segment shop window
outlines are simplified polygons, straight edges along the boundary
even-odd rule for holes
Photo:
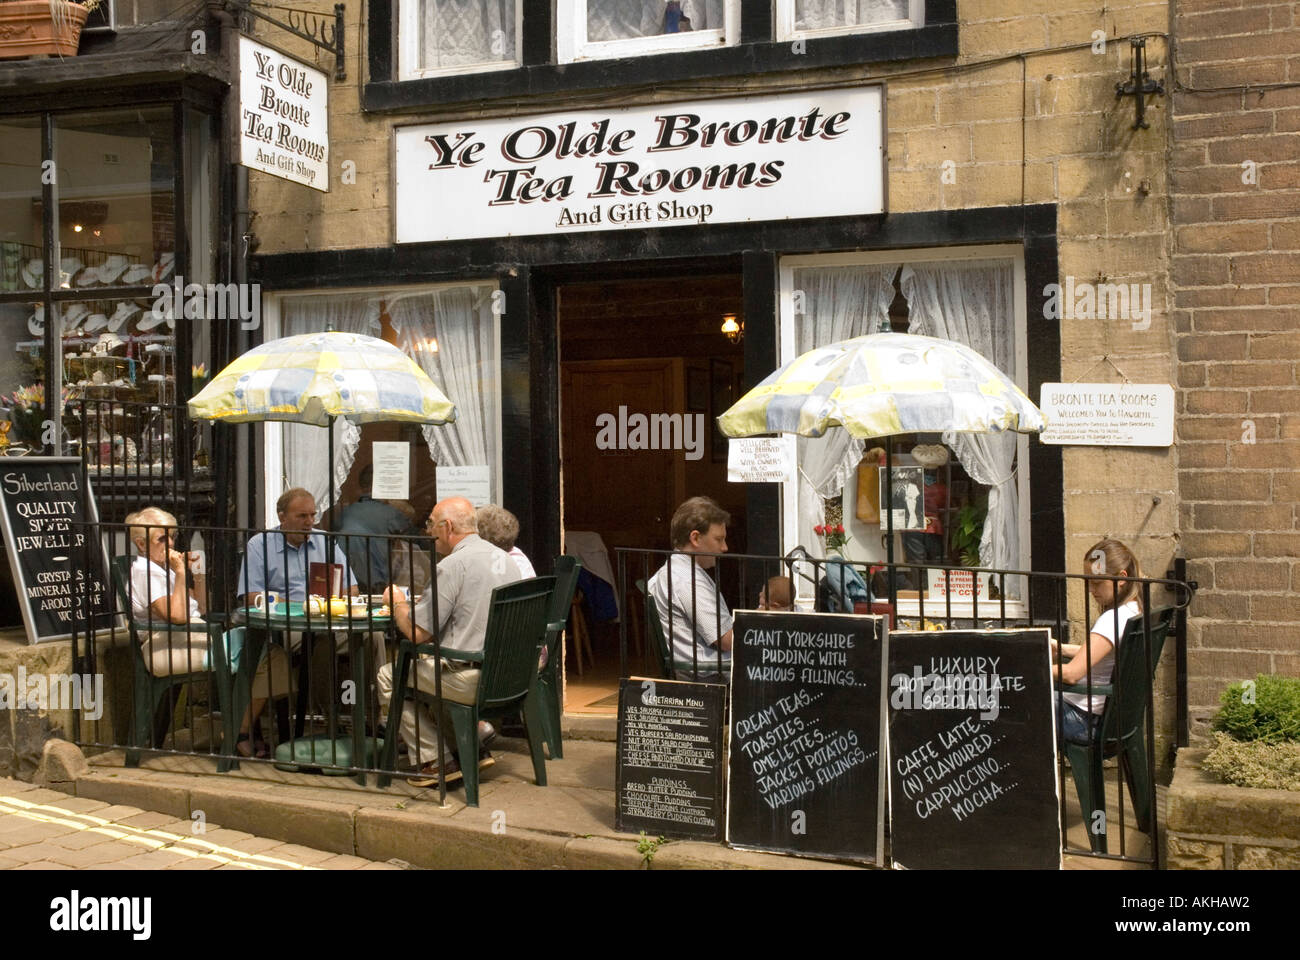
[[[713,48],[737,44],[740,0],[558,0],[556,11],[556,39],[557,59],[562,63],[578,60],[622,57]]]
[[[399,40],[400,79],[411,79],[515,68],[519,64],[520,10],[521,0],[402,0],[400,7]]]
[[[777,0],[777,29],[779,41],[800,37],[819,37],[918,28],[925,24],[925,0]]]
[[[271,303],[268,318],[268,338],[332,329],[388,339],[416,362],[457,406],[455,423],[421,426],[418,447],[424,463],[416,463],[416,472],[435,466],[486,468],[488,501],[501,502],[501,462],[499,323],[497,287],[493,282],[395,290],[350,290],[278,297]],[[320,427],[278,423],[266,431],[266,482],[269,525],[275,525],[273,504],[280,491],[297,485],[310,490],[323,510],[329,500],[328,435]],[[334,496],[337,502],[363,441],[361,428],[340,418],[335,424]],[[413,504],[427,514],[431,502]]]
[[[993,247],[782,258],[781,362],[819,346],[865,334],[890,331],[925,335],[966,343],[991,361],[1028,393],[1023,256],[1019,249]],[[1028,437],[1008,433],[983,436],[952,434],[912,434],[893,438],[895,561],[1030,570]],[[878,464],[885,440],[855,441],[838,428],[817,439],[799,439],[800,480],[784,488],[783,552],[801,544],[816,556],[826,553],[813,527],[828,521],[842,522],[851,538],[845,552],[852,561],[883,561],[887,554],[881,538],[886,525]],[[936,597],[935,583],[913,583],[909,573],[899,585],[901,599],[921,589]],[[1022,584],[1007,580],[1007,597],[1018,600]],[[980,597],[992,599],[997,589],[986,582]]]

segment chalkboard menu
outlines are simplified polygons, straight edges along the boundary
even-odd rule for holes
[[[723,817],[722,744],[722,720],[726,689],[723,685],[632,678],[620,680],[616,788],[616,829],[623,832],[646,831],[650,836],[721,841]]]
[[[79,631],[90,630],[89,614],[107,612],[110,597],[102,545],[86,546],[90,530],[77,522],[98,522],[97,510],[88,483],[83,483],[81,460],[74,458],[50,457],[0,458],[0,519],[29,643],[37,643],[68,638],[75,622]]]
[[[1033,628],[1013,630],[959,630],[891,633],[889,645],[889,788],[892,861],[898,867],[943,869],[1060,868],[1061,844],[1048,629]]]
[[[727,838],[732,845],[831,858],[878,860],[883,844],[884,792],[881,788],[884,630],[884,619],[872,616],[737,611],[734,628]]]

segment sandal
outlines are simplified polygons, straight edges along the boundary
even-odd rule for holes
[[[241,757],[248,758],[266,759],[270,757],[269,747],[263,740],[252,741],[248,733],[239,734],[236,744],[236,751]]]
[[[409,777],[406,782],[411,786],[424,788],[437,786],[441,780],[445,780],[449,784],[462,779],[462,773],[458,764],[454,758],[448,757],[442,772],[436,763],[427,764],[420,769],[418,776]]]

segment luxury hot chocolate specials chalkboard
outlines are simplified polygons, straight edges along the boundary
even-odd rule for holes
[[[889,778],[891,858],[896,867],[935,869],[1060,868],[1061,842],[1048,629],[1034,628],[1013,630],[953,630],[934,632],[891,632],[889,646]]]
[[[722,720],[726,689],[723,685],[624,677],[620,682],[616,787],[616,829],[622,832],[644,831],[651,836],[718,841],[722,838],[723,817]]]
[[[727,838],[732,845],[825,857],[864,860],[878,859],[883,841],[884,794],[881,786],[884,625],[883,618],[851,615],[738,611],[734,628]]]
[[[74,458],[50,457],[0,458],[0,519],[29,644],[69,638],[75,623],[79,632],[90,629],[90,612],[105,613],[110,600],[102,545],[95,544],[87,550],[88,527],[80,524],[99,521],[90,486],[83,481],[81,460]]]

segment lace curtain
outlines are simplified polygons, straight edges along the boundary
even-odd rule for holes
[[[488,465],[495,485],[495,457],[497,446],[499,384],[497,378],[494,317],[491,308],[492,286],[471,286],[400,296],[389,301],[388,309],[399,347],[415,360],[441,390],[457,405],[457,420],[452,424],[426,425],[422,431],[434,462],[443,466]],[[436,337],[439,349],[435,352],[424,348],[430,337]]]
[[[330,294],[318,296],[286,297],[281,304],[281,330],[283,336],[325,331],[331,327],[336,331],[358,333],[378,337],[380,333],[380,297],[368,294]],[[281,429],[283,455],[281,473],[283,488],[302,487],[311,492],[322,514],[328,509],[330,493],[328,457],[329,443],[327,429],[307,424],[270,423],[268,429]],[[360,427],[343,418],[337,418],[334,425],[333,495],[336,500],[349,473],[360,441]],[[281,491],[266,491],[268,500],[272,505]]]
[[[909,0],[795,0],[795,30],[813,30],[858,25],[869,25],[907,19],[909,15]]]
[[[657,36],[671,31],[673,23],[679,23],[671,13],[666,19],[668,0],[587,0],[587,42],[595,42]],[[679,0],[681,15],[689,19],[692,31],[721,29],[724,25],[723,0]]]
[[[862,266],[799,268],[792,273],[793,290],[802,302],[803,314],[795,314],[795,356],[801,355],[816,347],[888,329],[888,308],[895,295],[893,280],[898,263]],[[806,546],[817,543],[812,527],[824,521],[823,499],[839,494],[862,458],[865,442],[852,438],[846,429],[832,428],[819,438],[798,438],[798,462],[801,466],[798,484],[798,542]]]
[[[1014,331],[1013,268],[1010,260],[935,262],[904,266],[899,283],[909,305],[909,332],[958,342],[973,348],[1014,380],[1016,366]],[[945,432],[943,438],[972,479],[990,487],[987,516],[980,545],[981,565],[1014,570],[1020,567],[1018,499],[1014,465],[1018,436],[1013,433],[977,434]]]
[[[514,60],[516,48],[516,0],[419,0],[420,33],[419,62],[420,69],[440,69]]]

